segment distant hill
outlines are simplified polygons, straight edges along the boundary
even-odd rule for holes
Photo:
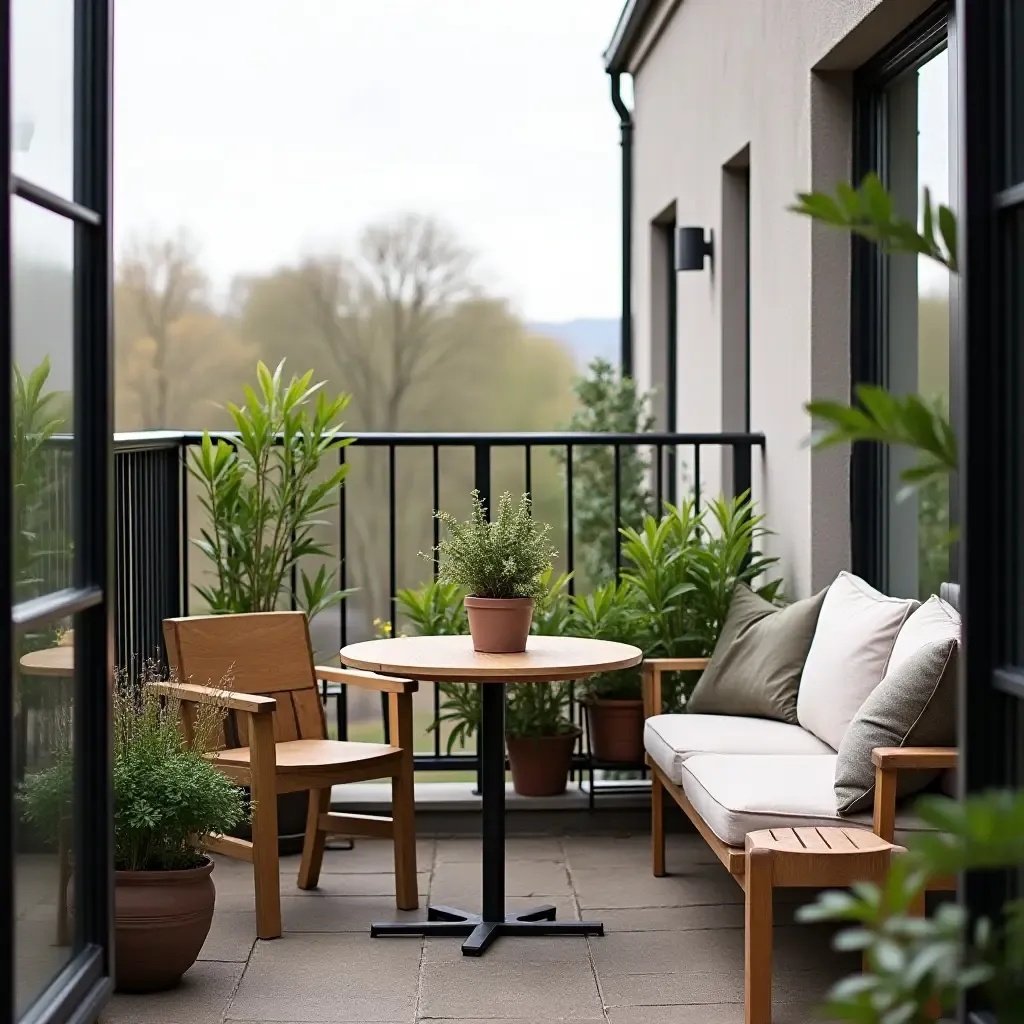
[[[601,357],[615,365],[619,361],[620,321],[616,318],[591,318],[560,322],[536,322],[526,325],[531,332],[561,341],[569,347],[579,368],[584,369],[594,358]]]

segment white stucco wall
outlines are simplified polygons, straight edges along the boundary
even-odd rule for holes
[[[846,398],[849,392],[849,244],[846,238],[788,212],[796,191],[831,187],[849,174],[852,137],[852,72],[928,6],[920,0],[664,0],[660,30],[640,44],[633,63],[635,107],[633,281],[637,375],[645,385],[664,389],[662,345],[655,342],[658,315],[652,304],[651,221],[674,202],[678,224],[715,229],[715,268],[678,274],[679,431],[716,431],[735,426],[723,417],[722,293],[719,269],[727,239],[722,236],[723,166],[749,145],[750,185],[751,429],[767,434],[766,463],[754,473],[754,492],[777,534],[769,547],[782,558],[788,592],[801,597],[830,581],[849,561],[848,453],[813,453],[804,446],[811,424],[802,407],[812,396]],[[701,474],[705,494],[721,489],[721,462],[703,456]]]

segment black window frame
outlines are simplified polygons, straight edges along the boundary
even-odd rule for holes
[[[854,74],[854,117],[852,179],[856,183],[873,171],[885,180],[888,163],[887,124],[884,92],[896,79],[921,66],[949,47],[953,32],[953,0],[940,0]],[[851,295],[850,362],[851,398],[858,383],[888,386],[890,347],[888,315],[887,258],[874,243],[856,236],[851,239]],[[851,457],[850,486],[851,554],[853,571],[885,593],[889,588],[889,510],[891,502],[890,455],[887,447],[872,443],[856,444]],[[957,340],[951,290],[950,365],[954,366]],[[950,558],[950,580],[957,580],[957,551],[953,549]],[[951,483],[950,508],[957,508],[955,479]],[[956,385],[951,372],[951,409],[956,407]],[[951,89],[950,101],[953,106],[958,102]],[[955,176],[951,176],[951,192],[956,188]]]
[[[0,1019],[28,1024],[56,1024],[97,1018],[113,987],[113,806],[111,776],[110,698],[113,663],[113,508],[111,155],[113,0],[74,0],[74,185],[71,199],[12,175],[12,0],[0,0],[0,107],[4,121],[3,170],[9,183],[8,201],[0,213],[0,409],[10,436],[13,339],[12,300],[12,207],[15,202],[29,202],[69,221],[74,227],[73,311],[74,509],[75,560],[72,587],[15,606],[11,571],[12,501],[10,445],[0,445],[0,474],[4,497],[0,504],[0,563],[0,604],[10,623],[1,650],[9,670],[0,674],[0,749],[14,750],[13,704],[19,634],[32,626],[75,615],[74,745],[77,762],[73,792],[76,951],[19,1019],[15,999],[15,779],[13,757],[3,759],[0,780],[5,806],[0,815],[0,992],[7,993]]]

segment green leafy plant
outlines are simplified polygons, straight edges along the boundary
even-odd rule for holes
[[[66,396],[47,387],[51,366],[48,356],[26,376],[15,363],[12,367],[12,515],[13,521],[12,580],[15,602],[25,601],[67,584],[73,547],[70,536],[53,519],[52,510],[61,506],[70,490],[70,448],[63,450],[55,436],[67,427]],[[21,638],[24,651],[53,645],[54,629],[34,630]]]
[[[339,418],[350,400],[347,394],[329,398],[322,392],[323,382],[312,384],[312,371],[283,380],[283,360],[273,373],[261,361],[257,367],[258,391],[246,385],[243,405],[227,404],[238,434],[237,442],[215,441],[205,432],[199,449],[190,453],[189,472],[202,484],[201,502],[211,522],[193,542],[212,561],[216,583],[196,588],[214,613],[269,611],[291,601],[311,617],[343,600],[350,592],[336,588],[336,571],[322,563],[312,578],[300,564],[303,559],[329,557],[330,549],[316,538],[317,529],[327,525],[322,517],[337,506],[339,489],[347,476],[347,464],[323,472],[324,458],[352,442],[341,435]]]
[[[836,948],[863,952],[868,969],[833,986],[823,1010],[830,1018],[870,1024],[924,1024],[935,1019],[935,1011],[952,1010],[962,992],[982,987],[998,1021],[1018,1021],[1024,1016],[1024,901],[1017,899],[1005,903],[1000,921],[983,918],[971,925],[964,907],[944,903],[931,918],[916,917],[912,909],[921,902],[927,879],[967,871],[1018,869],[1024,862],[1024,792],[998,791],[971,796],[960,802],[940,796],[919,800],[915,813],[936,831],[915,833],[908,842],[908,853],[895,860],[884,886],[863,883],[846,892],[827,892],[797,914],[803,921],[839,921],[851,925],[836,935]]]
[[[125,671],[118,674],[113,695],[114,868],[128,871],[185,869],[198,866],[205,858],[196,840],[212,833],[226,833],[245,818],[241,789],[213,767],[203,754],[216,747],[227,710],[213,705],[197,705],[191,739],[183,740],[179,727],[179,701],[161,699],[147,684],[163,679],[156,663],[146,663],[136,684]],[[54,764],[25,778],[18,795],[25,817],[51,839],[56,837],[62,821],[70,814],[75,762],[72,746],[70,715],[63,717]]]
[[[598,444],[577,445],[573,452],[574,527],[579,555],[579,569],[586,586],[592,587],[615,576],[616,531],[620,523],[639,524],[653,509],[653,501],[648,484],[650,461],[637,446],[621,446],[619,452],[619,523],[615,517],[615,456],[612,447]],[[640,393],[633,378],[622,377],[609,361],[598,358],[589,363],[587,375],[575,381],[577,407],[568,424],[568,430],[590,434],[613,433],[643,433],[653,430],[654,420],[650,412],[651,393]],[[559,451],[556,456],[565,464],[565,451]]]
[[[626,643],[646,649],[650,642],[651,626],[638,614],[638,604],[629,583],[608,581],[595,589],[591,594],[573,596],[572,629],[574,635],[595,639]],[[641,697],[641,669],[637,667],[599,674],[586,679],[581,688],[583,697],[594,697],[611,700],[635,700]]]
[[[958,467],[957,439],[945,407],[916,395],[895,396],[882,387],[861,384],[854,389],[857,405],[819,400],[807,403],[806,408],[815,420],[826,425],[812,434],[811,443],[817,448],[862,441],[905,446],[917,452],[918,461],[900,474],[905,486],[901,498],[933,480],[945,478]],[[922,228],[894,213],[892,199],[875,174],[868,174],[857,189],[844,182],[837,186],[835,197],[825,193],[800,193],[792,210],[826,224],[856,233],[876,242],[887,252],[925,256],[957,274],[957,221],[953,212],[945,205],[933,205],[929,191],[924,189],[922,208]]]
[[[514,683],[508,687],[505,734],[513,738],[541,738],[579,732],[578,728],[568,717],[571,692],[568,684],[559,682]]]
[[[769,602],[780,600],[782,581],[777,578],[755,587],[755,582],[779,561],[761,554],[756,545],[770,533],[747,492],[733,499],[715,498],[699,510],[692,498],[678,506],[668,505],[660,521],[648,516],[640,529],[623,528],[623,578],[636,604],[632,614],[651,624],[647,655],[657,657],[691,657],[710,656],[727,615],[737,582],[747,584]]]
[[[462,523],[449,513],[435,511],[435,516],[450,532],[438,545],[438,578],[442,583],[463,588],[473,596],[485,598],[538,598],[544,594],[543,579],[556,553],[548,541],[551,526],[538,524],[531,514],[531,503],[528,495],[523,494],[517,506],[513,505],[511,494],[507,491],[500,496],[496,518],[490,522],[478,490],[472,493],[471,518]]]
[[[462,635],[468,633],[468,624],[463,600],[465,595],[464,589],[457,585],[431,580],[418,589],[400,589],[396,595],[397,603],[413,634],[418,636],[441,635]]]

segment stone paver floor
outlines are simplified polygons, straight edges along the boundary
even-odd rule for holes
[[[523,908],[545,901],[556,905],[560,916],[598,918],[607,926],[601,938],[501,938],[483,959],[462,958],[458,939],[369,939],[369,921],[395,918],[389,845],[361,839],[352,851],[328,851],[318,892],[296,890],[297,857],[281,861],[284,938],[270,942],[255,942],[251,870],[246,864],[219,859],[214,875],[218,896],[213,928],[199,961],[176,990],[153,996],[116,996],[102,1020],[107,1024],[219,1024],[226,1022],[382,1022],[386,1024],[498,1020],[528,1024],[550,1020],[643,1024],[739,1024],[743,1019],[743,908],[741,891],[696,836],[670,837],[669,877],[657,880],[650,875],[648,837],[510,838],[507,849],[508,905]],[[832,952],[826,931],[792,923],[792,909],[809,894],[790,890],[776,908],[775,1024],[815,1020],[813,1007],[833,980],[858,968],[856,961]],[[479,901],[479,843],[471,838],[421,840],[418,848],[422,899],[474,909]]]

